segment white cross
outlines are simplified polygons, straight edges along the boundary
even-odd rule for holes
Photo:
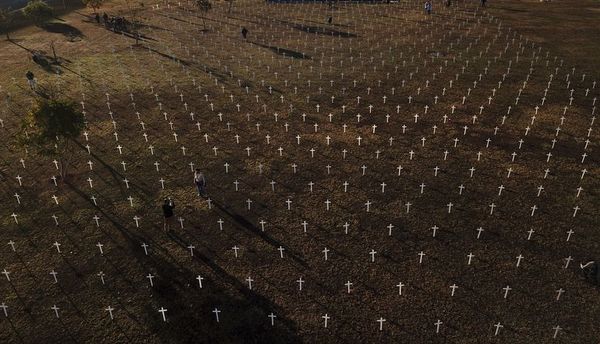
[[[349,294],[351,291],[351,286],[354,284],[349,281],[348,280],[345,284],[345,285],[347,288],[347,293]]]
[[[501,288],[505,291],[504,296],[505,300],[506,299],[509,291],[513,289],[511,288],[507,285],[505,288]]]
[[[570,257],[564,258],[566,261],[566,263],[564,267],[566,269],[568,268],[569,264],[573,259],[572,256],[568,256]]]
[[[438,319],[434,324],[436,327],[436,333],[439,333],[440,327],[443,322],[442,321]]]
[[[459,287],[455,284],[454,284],[450,286],[451,290],[451,296],[454,296],[455,292],[455,290]]]
[[[52,275],[54,279],[54,283],[58,283],[57,276],[58,273],[53,270],[50,273],[50,275]]]
[[[303,290],[302,289],[302,286],[305,281],[304,281],[301,276],[296,282],[297,282],[299,287],[299,291]]]
[[[376,251],[372,249],[369,253],[370,256],[371,254],[371,261],[374,262],[375,258],[375,254],[377,253]]]
[[[468,259],[468,265],[470,265],[473,257],[474,257],[473,253],[471,252],[467,255]]]
[[[108,311],[110,316],[111,320],[114,319],[113,316],[113,312],[111,312],[115,309],[110,306],[109,306],[104,310]]]
[[[167,309],[166,309],[163,307],[162,307],[158,310],[159,314],[160,312],[162,316],[164,322],[166,322],[166,315]]]
[[[521,254],[516,257],[517,259],[516,267],[517,266],[518,268],[521,262],[521,260],[524,258]]]
[[[219,323],[219,313],[222,312],[218,309],[216,308],[212,311],[215,315],[217,323],[218,321]]]
[[[321,317],[324,319],[324,327],[327,328],[328,326],[328,321],[330,318],[328,314],[327,313]]]
[[[553,326],[554,333],[553,338],[556,338],[558,334],[559,331],[563,329],[558,325],[557,324],[554,328]]]
[[[382,331],[383,329],[383,323],[386,322],[386,319],[385,319],[381,317],[381,318],[375,321],[379,322],[379,330]]]
[[[437,228],[438,229],[440,228],[436,225],[435,225],[431,227],[431,229],[433,232],[433,237],[437,236],[436,235]]]
[[[477,239],[479,239],[481,235],[481,233],[485,230],[481,227],[480,227],[475,230],[478,232],[477,237]]]
[[[59,312],[57,312],[61,309],[55,305],[54,305],[50,308],[53,310],[54,310],[56,317],[59,318]]]
[[[395,286],[397,286],[399,291],[399,295],[402,295],[402,288],[406,285],[401,282],[397,285]]]
[[[274,320],[276,317],[277,316],[273,314],[275,313],[271,313],[267,316],[271,319],[271,325],[274,326]]]
[[[136,227],[139,228],[139,221],[141,218],[136,215],[136,216],[133,217],[134,220],[136,224]]]
[[[423,258],[423,256],[427,255],[422,251],[418,253],[419,259],[419,264],[422,264]]]
[[[156,277],[151,274],[150,274],[145,277],[148,279],[149,279],[151,287],[153,287],[153,278]]]
[[[199,288],[203,288],[202,281],[204,278],[199,275],[196,277],[196,281],[197,279],[199,283]]]
[[[8,317],[8,313],[7,312],[8,307],[5,303],[1,303],[3,304],[0,304],[0,308],[2,309],[4,314],[5,314],[5,317]]]
[[[504,327],[499,321],[498,323],[494,325],[495,329],[495,336],[497,336],[499,332],[500,328]]]

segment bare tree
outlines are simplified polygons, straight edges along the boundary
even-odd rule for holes
[[[82,0],[83,4],[93,9],[94,11],[95,14],[99,8],[107,1],[105,0]]]
[[[4,33],[6,37],[7,40],[10,40],[9,32],[10,30],[10,25],[11,25],[14,18],[13,13],[10,8],[4,9],[0,9],[0,32]]]
[[[206,30],[205,15],[212,9],[212,5],[209,0],[196,0],[195,3],[196,5],[203,14],[202,18],[203,22],[204,30]]]

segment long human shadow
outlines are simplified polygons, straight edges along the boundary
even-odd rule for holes
[[[249,221],[244,217],[228,209],[217,201],[213,200],[211,201],[217,209],[221,212],[227,215],[238,224],[239,227],[250,231],[257,235],[266,242],[274,247],[279,248],[280,246],[285,248],[288,256],[292,258],[296,262],[307,269],[308,266],[305,261],[296,254],[292,252],[292,250],[273,238],[268,235]]]
[[[18,43],[18,40],[12,39],[11,39],[7,41],[25,50],[33,54],[34,52],[34,51]]]
[[[115,169],[109,164],[106,162],[99,156],[93,152],[90,152],[89,155],[93,157],[97,161],[103,165],[109,172],[117,183],[121,190],[121,192],[125,192],[122,186],[123,181],[126,177],[122,173]],[[138,189],[139,191],[147,196],[151,195],[150,191],[140,185],[139,185],[132,181],[130,185]],[[83,150],[87,152],[83,144],[78,141],[74,141],[76,145],[77,145]]]
[[[189,61],[183,60],[173,55],[169,55],[159,51],[155,49],[148,46],[139,46],[141,49],[146,50],[153,53],[177,63],[180,63],[187,67],[187,66],[191,65]]]
[[[258,46],[264,48],[268,49],[279,55],[281,55],[285,57],[291,57],[295,59],[312,59],[312,57],[303,53],[287,49],[274,46],[270,46],[254,42],[250,42],[250,43]]]
[[[283,20],[272,20],[290,28],[291,28],[308,33],[322,35],[335,36],[343,38],[355,38],[359,36],[354,33],[341,31],[331,28],[324,27],[312,25],[307,25],[300,23],[291,22]],[[268,19],[261,16],[256,16],[266,20]]]
[[[245,285],[209,258],[199,252],[195,253],[194,258],[207,266],[219,277],[238,291],[244,298],[238,298],[221,289],[211,281],[208,281],[206,287],[196,292],[189,288],[188,279],[196,275],[189,267],[169,262],[161,255],[155,254],[146,257],[139,248],[139,243],[149,241],[130,231],[100,208],[96,209],[123,235],[129,248],[127,252],[146,269],[152,270],[159,276],[153,288],[156,292],[153,300],[144,307],[146,324],[164,343],[189,343],[202,336],[202,338],[210,338],[215,342],[243,342],[300,343],[294,322],[284,317],[283,311],[275,304],[266,298],[245,287]],[[167,308],[169,321],[164,324],[153,303]],[[170,239],[176,244],[187,250],[188,243],[176,234],[171,234]],[[214,315],[209,311],[216,306],[223,312],[220,323],[215,322]],[[277,325],[273,327],[268,326],[269,320],[267,315],[273,311],[277,315]],[[74,185],[67,183],[70,188],[89,202],[83,193]],[[199,307],[205,311],[199,312]],[[197,326],[202,323],[206,326]],[[196,307],[190,309],[191,305]]]

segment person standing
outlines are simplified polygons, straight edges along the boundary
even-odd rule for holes
[[[168,233],[171,229],[171,225],[174,223],[175,219],[174,212],[175,204],[172,199],[169,197],[165,199],[163,204],[162,207],[164,218],[164,231]]]
[[[194,173],[194,184],[195,184],[197,188],[198,196],[204,196],[206,191],[205,189],[206,187],[206,180],[204,174],[197,168]]]
[[[247,40],[247,35],[249,31],[244,27],[243,27],[241,31],[241,33],[244,39]]]

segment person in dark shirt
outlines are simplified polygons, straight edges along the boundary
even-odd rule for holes
[[[241,33],[244,39],[248,39],[247,38],[248,31],[244,26],[241,31]]]
[[[204,175],[201,171],[200,169],[196,169],[194,173],[194,183],[196,186],[198,194],[198,196],[204,196],[206,191],[206,179]]]
[[[34,75],[33,72],[29,71],[26,73],[26,77],[28,84],[32,90],[35,90],[36,86],[36,80]],[[35,58],[35,55],[34,56]]]
[[[171,225],[174,223],[175,219],[174,212],[175,204],[171,198],[169,197],[164,200],[164,205],[163,203],[162,207],[164,218],[164,228],[165,232],[169,232],[171,229]]]

